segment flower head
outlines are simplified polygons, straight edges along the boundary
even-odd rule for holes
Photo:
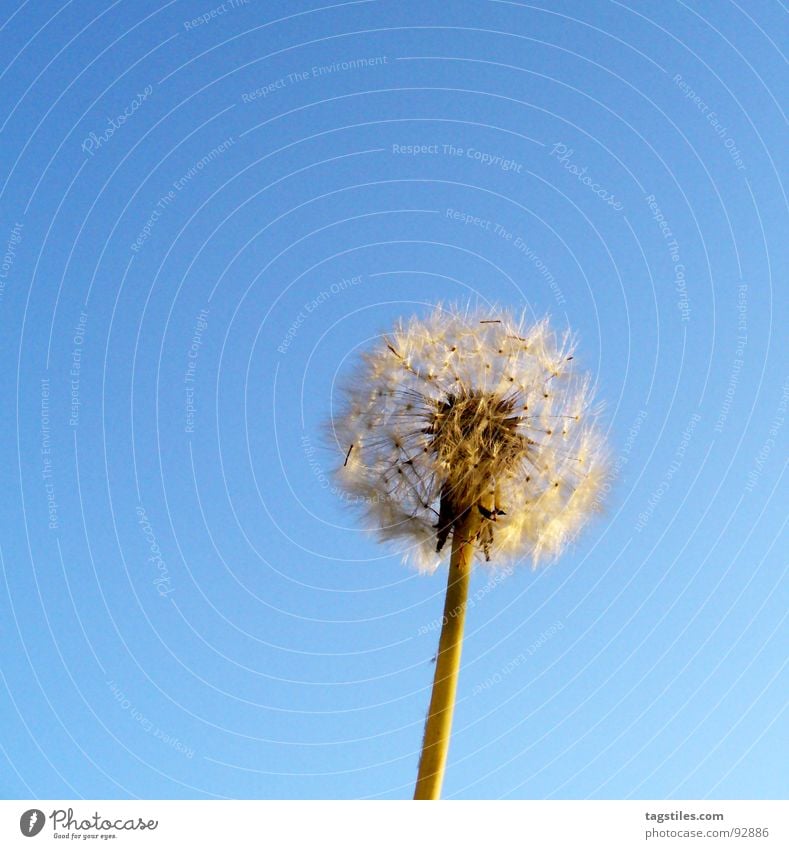
[[[333,433],[346,458],[335,474],[341,488],[365,507],[369,523],[383,539],[406,541],[409,554],[422,569],[433,571],[455,522],[469,510],[478,511],[482,521],[475,541],[483,558],[500,562],[530,555],[534,563],[556,556],[583,525],[597,503],[605,473],[604,442],[594,422],[589,377],[574,372],[573,344],[567,333],[559,340],[545,320],[529,325],[506,312],[460,311],[439,307],[427,318],[401,322],[364,354],[359,368],[342,390],[342,409],[332,422]]]

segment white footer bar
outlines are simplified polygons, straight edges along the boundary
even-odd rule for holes
[[[118,801],[114,800],[46,801],[0,801],[0,847],[78,844],[141,847],[260,847],[325,849],[414,849],[517,848],[532,849],[597,849],[630,849],[638,845],[659,847],[767,849],[789,848],[789,803],[781,801],[478,801],[431,804],[394,801]]]

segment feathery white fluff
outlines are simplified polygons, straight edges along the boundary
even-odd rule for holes
[[[341,408],[330,425],[345,462],[335,470],[339,486],[365,508],[367,522],[383,539],[407,543],[404,553],[423,571],[434,571],[441,559],[440,552],[455,520],[467,510],[480,510],[482,525],[476,541],[481,554],[499,564],[528,556],[535,563],[556,558],[587,520],[600,500],[606,469],[606,450],[592,406],[589,377],[574,370],[573,342],[568,333],[557,338],[546,320],[531,325],[505,311],[460,310],[438,306],[428,318],[401,322],[364,354],[358,367],[341,391]]]

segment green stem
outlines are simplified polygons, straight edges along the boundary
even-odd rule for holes
[[[477,509],[470,509],[454,523],[452,535],[452,548],[444,612],[431,699],[422,748],[414,799],[439,799],[442,785],[449,746],[462,647],[463,632],[474,549],[474,540],[481,521]]]

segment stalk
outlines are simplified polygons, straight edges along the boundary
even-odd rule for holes
[[[474,539],[479,529],[481,519],[477,510],[472,508],[466,511],[453,525],[452,548],[442,626],[431,698],[414,796],[414,800],[434,800],[440,798],[450,739],[461,656],[465,617],[474,550]]]

